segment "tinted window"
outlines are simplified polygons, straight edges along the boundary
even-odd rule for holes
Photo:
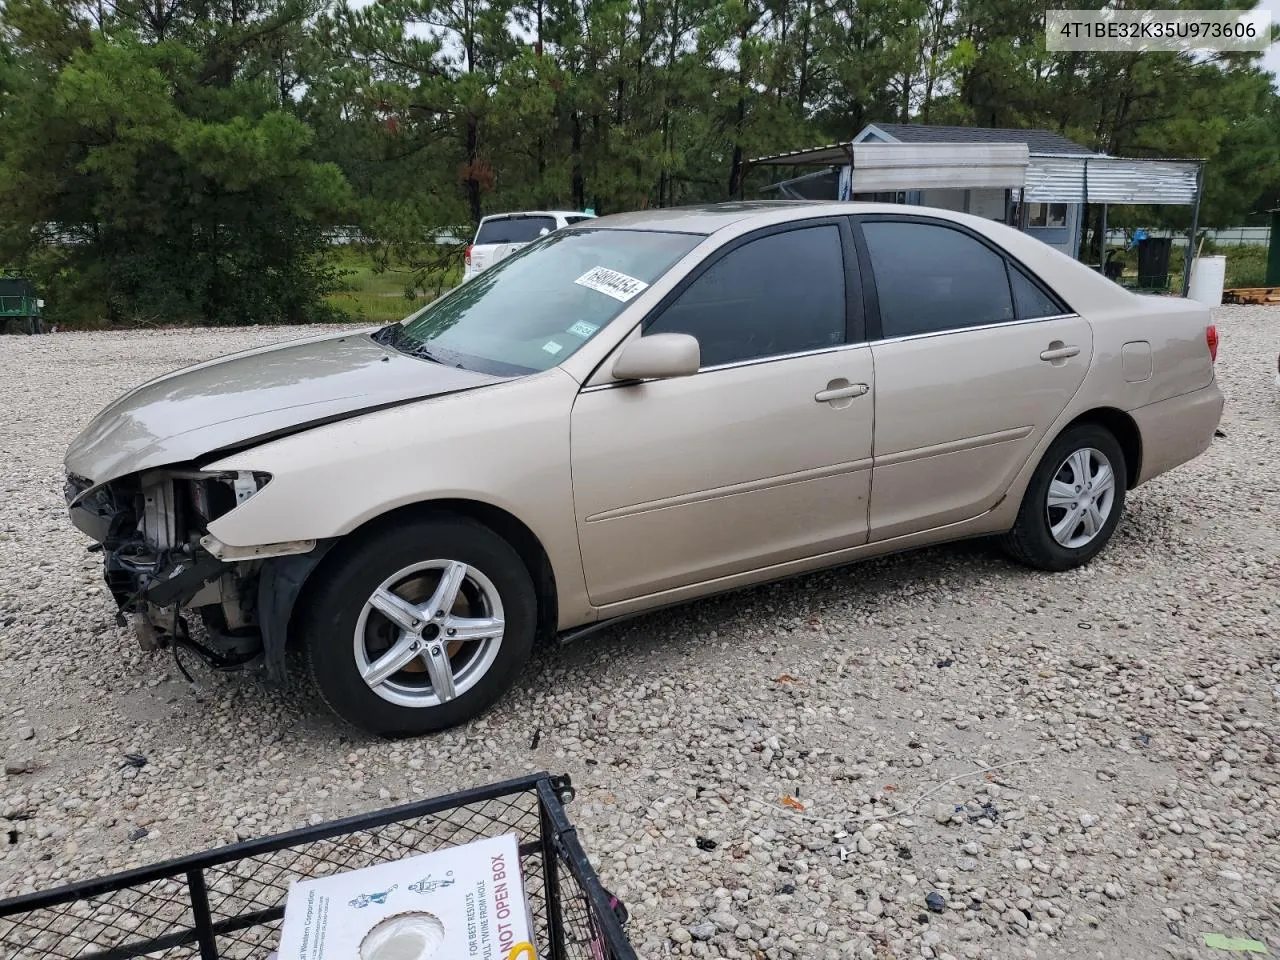
[[[1017,312],[1019,319],[1031,319],[1061,315],[1070,312],[1054,298],[1045,292],[1019,269],[1010,265],[1010,275]]]
[[[573,224],[585,221],[594,218],[584,215],[580,215],[576,216],[567,216],[564,218],[567,224]]]
[[[1014,320],[1010,288],[1003,258],[975,239],[957,230],[925,223],[864,222],[862,227],[869,251],[877,289],[883,337],[894,337],[934,332]]]
[[[389,325],[377,334],[379,340],[413,356],[499,375],[515,375],[548,369],[572,355],[647,286],[654,282],[704,238],[695,234],[586,229],[556,232],[521,249],[400,324]]]
[[[827,225],[778,233],[751,241],[727,254],[703,273],[658,318],[646,327],[646,333],[677,332],[692,334],[699,340],[703,367],[827,347],[844,343],[846,310],[844,265],[838,227]]]
[[[556,222],[553,217],[539,216],[507,217],[486,220],[481,224],[474,243],[481,244],[525,243],[535,241],[538,237],[556,229]]]

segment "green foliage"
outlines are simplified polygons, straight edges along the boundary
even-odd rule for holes
[[[23,83],[0,115],[0,207],[8,212],[0,231],[0,259],[30,274],[47,292],[51,317],[62,323],[102,324],[245,323],[303,322],[328,315],[320,299],[335,279],[325,259],[324,229],[353,204],[342,169],[315,157],[315,132],[281,97],[260,55],[270,39],[306,13],[287,5],[239,8],[239,20],[208,21],[207,6],[172,5],[165,20],[150,19],[122,4],[111,19],[80,30],[78,45],[55,45],[40,30],[61,31],[84,22],[78,10],[43,0],[24,0],[4,12],[4,35],[16,55],[9,68]]]
[[[90,324],[292,322],[341,313],[366,319],[389,319],[458,281],[462,247],[436,244],[443,232],[466,240],[482,214],[512,209],[593,207],[597,213],[748,197],[777,172],[746,168],[750,157],[847,139],[874,121],[1047,127],[1112,155],[1197,157],[1207,160],[1201,226],[1232,225],[1280,201],[1280,95],[1253,55],[1049,54],[1045,46],[1043,5],[1026,0],[376,0],[356,6],[333,0],[5,0],[0,24],[0,261],[41,283],[53,319]],[[1113,208],[1112,225],[1186,226],[1187,208]],[[326,231],[356,227],[371,243],[358,254],[326,244]]]
[[[417,266],[393,261],[386,246],[353,244],[333,247],[328,260],[339,278],[333,290],[326,296],[326,304],[344,319],[374,323],[384,323],[399,320],[462,281],[460,254],[457,248],[452,248],[446,264],[430,274]]]

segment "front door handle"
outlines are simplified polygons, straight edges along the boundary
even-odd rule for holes
[[[864,383],[856,383],[838,387],[829,387],[816,393],[814,397],[815,401],[820,403],[849,398],[854,398],[862,396],[869,392],[869,386]]]
[[[1077,356],[1080,352],[1080,347],[1071,345],[1063,345],[1060,343],[1052,346],[1039,354],[1041,360],[1049,362],[1067,359]]]

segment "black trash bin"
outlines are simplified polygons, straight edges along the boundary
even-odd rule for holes
[[[1148,238],[1138,241],[1138,287],[1146,289],[1166,289],[1169,285],[1169,266],[1171,247],[1171,238]]]

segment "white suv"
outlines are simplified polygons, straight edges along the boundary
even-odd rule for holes
[[[481,219],[474,240],[465,251],[464,283],[528,243],[567,225],[594,218],[594,213],[555,211],[532,211],[491,215]]]

